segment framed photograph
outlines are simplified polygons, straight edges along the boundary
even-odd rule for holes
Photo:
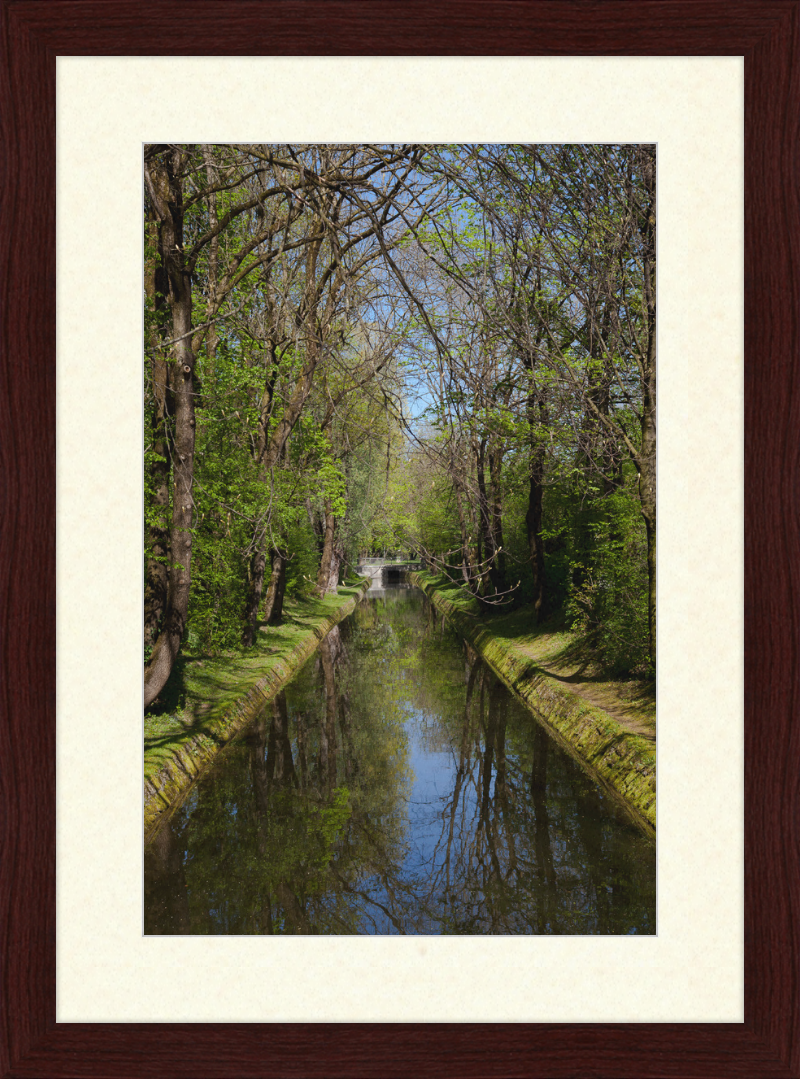
[[[161,5],[43,3],[3,3],[5,188],[3,215],[5,542],[3,861],[3,1075],[409,1075],[799,1075],[793,920],[797,915],[794,618],[797,299],[792,284],[798,243],[794,58],[799,4],[613,3],[585,9],[566,4],[408,4],[198,5],[181,20]],[[659,593],[659,611],[677,643],[659,669],[659,735],[675,717],[664,747],[665,827],[659,838],[659,934],[650,940],[522,939],[408,938],[399,950],[362,938],[292,941],[204,938],[150,938],[141,933],[141,665],[127,661],[140,648],[141,512],[141,433],[141,162],[143,141],[247,141],[254,138],[355,141],[519,141],[530,109],[530,141],[658,143],[664,173],[660,225],[679,239],[658,265],[668,284],[659,344],[674,364],[667,378],[666,559],[673,594]],[[744,371],[736,305],[742,286],[739,258],[742,64],[744,75]],[[741,506],[746,517],[744,745],[740,725]],[[740,770],[744,759],[744,922],[741,913]],[[606,127],[578,113],[589,96],[605,103]],[[743,504],[739,455],[742,406],[745,420]],[[706,319],[689,285],[701,273]],[[702,644],[688,655],[681,619]],[[693,501],[696,508],[681,539],[680,516]]]

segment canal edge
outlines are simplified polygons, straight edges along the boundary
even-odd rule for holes
[[[649,741],[628,731],[608,713],[567,689],[512,644],[500,640],[438,593],[436,586],[418,573],[411,573],[408,578],[426,594],[437,610],[444,615],[478,652],[493,671],[557,738],[580,763],[622,802],[629,813],[648,835],[656,836],[656,748]]]
[[[314,653],[322,640],[333,628],[351,614],[369,587],[369,580],[364,580],[355,586],[358,594],[343,599],[342,604],[328,616],[315,621],[292,648],[273,660],[271,668],[250,687],[245,693],[218,715],[209,717],[202,730],[187,733],[186,737],[170,750],[169,757],[155,775],[144,778],[144,794],[143,821],[145,845],[150,841],[166,819],[181,803],[199,777],[246,725],[254,719],[260,708],[280,691]]]

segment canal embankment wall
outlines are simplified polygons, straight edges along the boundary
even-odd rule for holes
[[[234,738],[255,718],[258,713],[291,679],[315,651],[325,636],[354,610],[363,593],[369,588],[369,581],[365,580],[321,601],[307,603],[296,617],[288,617],[286,625],[269,629],[247,657],[225,661],[190,659],[192,673],[186,705],[176,714],[145,717],[144,762],[144,833],[146,843],[171,813],[182,802],[197,779]]]
[[[554,735],[558,742],[609,790],[648,834],[654,834],[656,826],[656,746],[647,739],[630,732],[612,716],[568,688],[563,681],[553,677],[510,640],[497,636],[489,626],[442,595],[436,578],[426,573],[411,573],[410,580],[425,592],[434,606],[476,650],[495,673],[536,715]]]

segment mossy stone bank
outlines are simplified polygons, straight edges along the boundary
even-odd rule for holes
[[[145,843],[154,835],[164,820],[183,800],[197,778],[225,748],[255,717],[261,708],[282,689],[316,649],[328,632],[352,612],[370,582],[365,580],[354,586],[339,588],[338,594],[287,605],[284,626],[265,627],[252,651],[245,657],[216,658],[186,657],[186,701],[182,709],[167,715],[145,715],[144,732],[144,827]]]
[[[536,715],[554,735],[559,743],[608,789],[645,832],[654,836],[656,825],[656,749],[652,742],[627,730],[612,716],[565,686],[563,682],[551,676],[509,639],[495,635],[491,627],[460,605],[442,595],[444,589],[452,594],[453,585],[426,573],[413,573],[410,580],[424,591],[434,605],[470,643],[499,677]]]

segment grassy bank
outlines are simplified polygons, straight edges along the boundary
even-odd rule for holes
[[[481,616],[476,602],[470,595],[444,578],[425,573],[414,573],[411,580],[425,591],[435,606],[479,652],[499,677],[544,721],[560,743],[620,799],[640,825],[651,834],[656,830],[656,805],[655,697],[652,686],[642,683],[623,683],[605,679],[592,666],[590,657],[580,654],[571,633],[551,628],[531,629],[532,618],[524,609],[504,615]]]
[[[180,802],[197,777],[242,728],[256,715],[257,711],[283,687],[310,656],[331,628],[352,612],[368,581],[355,586],[340,586],[338,594],[322,599],[286,600],[283,626],[262,628],[255,646],[244,656],[236,654],[212,657],[182,653],[160,699],[162,709],[144,717],[144,828],[146,841],[155,831],[166,814]]]

